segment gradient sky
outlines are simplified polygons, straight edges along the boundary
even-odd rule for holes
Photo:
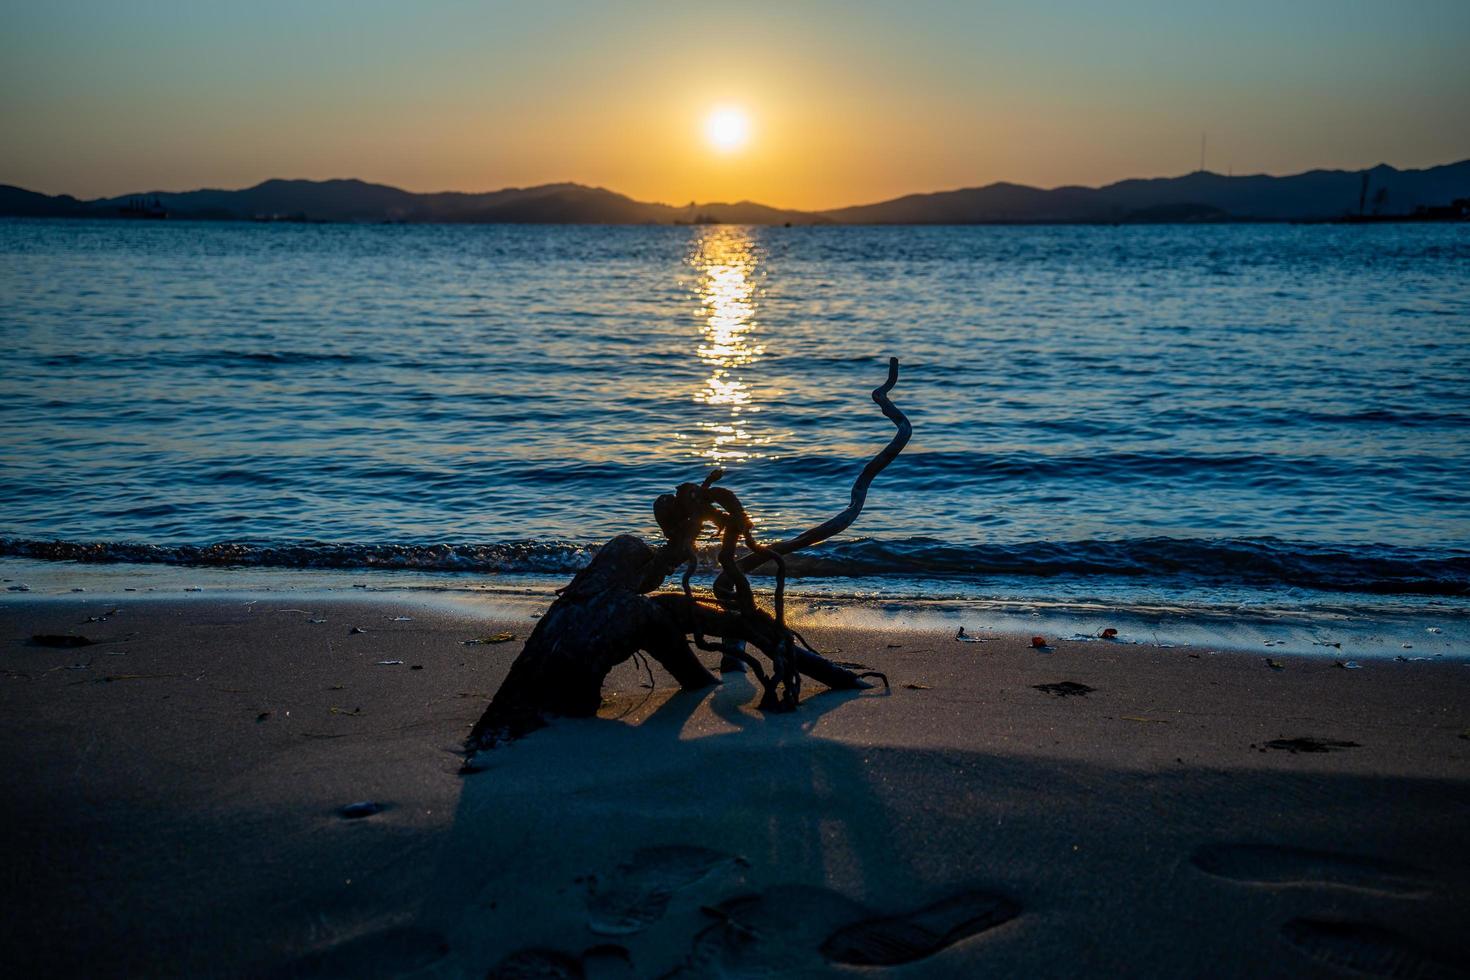
[[[269,177],[359,177],[416,190],[486,190],[572,179],[667,203],[748,198],[782,206],[819,208],[1002,180],[1045,186],[1183,173],[1198,167],[1201,130],[1207,132],[1209,170],[1284,173],[1319,167],[1427,166],[1470,157],[1470,0],[1215,0],[1211,2],[827,3],[532,3],[257,0],[247,3],[0,0],[0,182],[88,198],[140,190],[246,186]],[[701,134],[705,114],[721,103],[745,107],[753,137],[743,151],[719,155]]]

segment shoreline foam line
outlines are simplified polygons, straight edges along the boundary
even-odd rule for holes
[[[833,579],[875,577],[970,582],[1002,578],[1155,580],[1170,583],[1306,588],[1324,592],[1349,592],[1375,595],[1470,596],[1470,550],[1459,548],[1414,548],[1368,543],[1327,544],[1271,538],[1140,538],[974,544],[957,544],[925,537],[882,539],[858,537],[823,543],[787,559],[788,577]],[[495,542],[380,543],[237,540],[200,544],[154,544],[141,542],[45,540],[0,536],[0,556],[89,563],[141,563],[207,567],[254,567],[405,570],[447,572],[572,574],[584,567],[600,544],[558,539],[531,539]],[[703,563],[714,569],[713,550],[706,551]]]
[[[1305,602],[1295,593],[1272,598],[1258,593],[1252,601],[1180,601],[1174,595],[1145,594],[1069,597],[1059,593],[1056,582],[1037,582],[1032,595],[931,595],[884,590],[842,591],[851,582],[806,580],[788,596],[793,621],[826,627],[930,631],[952,638],[962,627],[980,643],[952,642],[956,653],[980,653],[991,637],[1014,636],[1087,641],[1101,650],[1136,646],[1183,647],[1258,652],[1264,657],[1303,655],[1337,659],[1470,660],[1470,606],[1462,601],[1409,597],[1396,603],[1365,595],[1360,602],[1343,602],[1343,595],[1318,596],[1331,602]],[[195,567],[136,563],[104,564],[0,558],[0,603],[33,600],[91,600],[100,604],[183,597],[200,601],[280,599],[287,597],[364,600],[393,596],[396,600],[484,615],[531,619],[548,605],[567,578],[564,574],[510,575],[427,573],[419,571]],[[1115,640],[1101,637],[1108,628],[1119,631]]]

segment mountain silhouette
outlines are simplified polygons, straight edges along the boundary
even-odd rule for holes
[[[1125,222],[1171,220],[1231,220],[1298,221],[1327,220],[1358,213],[1361,196],[1367,213],[1375,210],[1384,215],[1407,215],[1422,207],[1448,204],[1455,199],[1470,197],[1470,160],[1422,170],[1400,170],[1383,164],[1366,171],[1316,170],[1289,176],[1254,175],[1235,177],[1200,171],[1174,178],[1132,179],[1097,188],[1072,186],[1046,190],[1005,183],[945,192],[912,195],[879,203],[824,212],[838,223],[889,224],[947,224],[1065,222]],[[1363,194],[1365,174],[1368,193]]]
[[[84,202],[66,194],[55,197],[0,184],[0,216],[120,218],[133,200],[156,200],[172,218],[207,220],[292,220],[345,222],[631,224],[727,223],[738,224],[890,224],[1123,223],[1226,221],[1318,221],[1359,214],[1400,215],[1470,197],[1470,160],[1419,170],[1400,170],[1384,164],[1364,171],[1316,170],[1289,176],[1228,176],[1202,171],[1171,178],[1131,179],[1096,188],[1073,186],[1043,189],[1010,183],[932,193],[913,194],[878,203],[814,212],[775,208],[753,202],[692,203],[683,207],[639,201],[606,189],[568,182],[479,193],[450,192],[418,193],[354,179],[316,181],[272,179],[241,190],[152,191]]]

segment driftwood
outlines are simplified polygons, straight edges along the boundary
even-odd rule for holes
[[[600,706],[602,685],[610,669],[641,651],[658,663],[686,690],[719,683],[690,647],[723,654],[722,670],[749,667],[765,691],[759,707],[771,711],[792,710],[798,703],[803,675],[836,690],[866,688],[868,678],[887,679],[877,672],[857,673],[826,660],[784,621],[785,556],[842,532],[860,515],[870,483],[902,450],[912,434],[909,420],[887,397],[898,378],[898,360],[892,357],[886,381],[871,396],[898,429],[890,442],[866,465],[852,487],[850,505],[835,517],[788,540],[766,545],[755,540],[745,508],[734,492],[716,485],[724,473],[717,468],[700,484],[687,483],[655,500],[654,513],[666,540],[657,548],[632,535],[619,535],[605,544],[559,595],[538,623],[494,698],[465,741],[469,755],[543,726],[549,716],[592,716]],[[697,566],[696,547],[709,525],[720,535],[713,600],[695,599],[689,584]],[[747,573],[774,562],[776,583],[770,612],[758,606]],[[681,565],[684,569],[680,592],[655,592]],[[762,653],[771,665],[768,674],[746,645]]]

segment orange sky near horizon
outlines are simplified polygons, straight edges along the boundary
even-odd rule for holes
[[[1470,69],[1461,49],[1470,32],[1470,4],[1424,0],[1393,6],[1348,2],[1170,4],[1128,0],[1105,11],[1086,3],[752,4],[748,6],[562,3],[539,7],[451,0],[423,5],[325,0],[310,4],[201,5],[162,0],[137,6],[60,0],[16,9],[0,42],[0,182],[87,198],[142,190],[248,186],[269,177],[358,177],[418,191],[485,190],[571,180],[671,204],[748,199],[777,206],[820,209],[1002,180],[1045,186],[1186,173],[1198,167],[1200,133],[1207,132],[1209,170],[1286,173],[1317,167],[1429,166],[1470,156]],[[742,107],[752,130],[745,145],[721,152],[705,136],[706,118],[717,105]]]

